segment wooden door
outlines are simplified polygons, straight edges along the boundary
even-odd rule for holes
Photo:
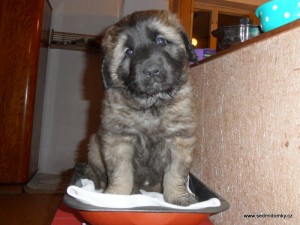
[[[37,156],[32,154],[32,139],[34,119],[34,111],[38,78],[38,69],[40,44],[43,16],[44,0],[1,0],[0,5],[0,41],[1,45],[0,58],[0,142],[0,183],[22,183],[27,182],[29,178],[37,168]]]

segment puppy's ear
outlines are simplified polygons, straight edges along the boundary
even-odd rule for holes
[[[198,61],[198,57],[195,52],[194,49],[194,48],[191,42],[185,32],[181,31],[180,34],[182,38],[185,45],[186,52],[187,54],[188,61],[191,62],[196,63]]]
[[[107,56],[104,56],[102,63],[101,71],[102,73],[102,79],[105,90],[106,90],[114,86],[114,84],[112,78],[110,74],[109,67],[109,62],[107,58]]]

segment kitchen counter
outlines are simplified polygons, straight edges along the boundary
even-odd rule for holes
[[[201,60],[199,64],[202,64],[215,59],[215,58],[220,57],[225,54],[229,54],[232,52],[238,51],[242,48],[246,47],[250,45],[256,44],[260,42],[262,42],[275,36],[285,32],[289,32],[289,31],[294,29],[300,26],[300,20],[298,20],[268,32],[260,34],[260,35],[250,39],[244,42],[238,44],[229,48],[219,52],[216,54],[203,60]],[[197,66],[196,64],[194,67]]]
[[[231,207],[225,212],[212,217],[212,222],[217,225],[228,224],[297,224],[300,219],[299,209],[300,189],[300,172],[299,168],[300,154],[300,31],[300,20],[263,34],[219,53],[204,60],[198,65],[192,68],[192,76],[195,80],[195,92],[199,126],[197,134],[196,150],[194,160],[193,173],[214,190],[228,200]],[[249,219],[248,214],[254,215]]]

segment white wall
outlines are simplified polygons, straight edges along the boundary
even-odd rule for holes
[[[100,63],[100,55],[95,53],[88,53],[77,51],[54,49],[49,49],[43,116],[39,162],[39,173],[45,173],[58,174],[67,170],[73,167],[76,161],[85,161],[86,155],[86,148],[90,134],[96,131],[100,122],[99,118],[101,103],[101,99],[103,92],[101,85]],[[109,26],[116,22],[122,16],[137,10],[157,8],[160,9],[168,7],[168,0],[156,0],[152,1],[144,0],[126,0],[122,10],[122,0],[49,0],[53,8],[52,19],[52,29],[58,31],[76,33],[97,35],[103,32]]]
[[[99,34],[106,27],[112,24],[117,21],[120,13],[121,7],[121,0],[56,0],[50,0],[50,4],[51,4],[53,8],[52,21],[52,28],[58,31],[89,34]]]
[[[74,166],[75,161],[79,161],[84,160],[85,151],[88,135],[96,130],[99,123],[99,116],[101,95],[100,62],[100,56],[99,54],[76,51],[53,49],[49,49],[45,95],[40,153],[39,162],[39,172],[57,174]],[[121,6],[121,0],[51,0],[50,2],[53,8],[52,21],[52,29],[58,31],[96,35],[101,33],[104,29],[118,20]]]
[[[168,4],[169,0],[129,0],[124,0],[123,10],[122,11],[122,15],[125,16],[135,11],[141,10],[152,9],[168,9]]]

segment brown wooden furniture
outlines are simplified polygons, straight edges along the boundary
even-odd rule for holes
[[[192,30],[193,18],[194,4],[194,0],[169,0],[169,10],[174,13],[176,13],[186,31],[187,34],[191,39],[192,35]]]
[[[31,176],[37,169],[40,130],[42,111],[42,105],[44,89],[46,62],[47,58],[48,34],[50,27],[51,14],[52,8],[47,0],[1,0],[0,5],[0,100],[0,184],[22,184],[28,181]]]

